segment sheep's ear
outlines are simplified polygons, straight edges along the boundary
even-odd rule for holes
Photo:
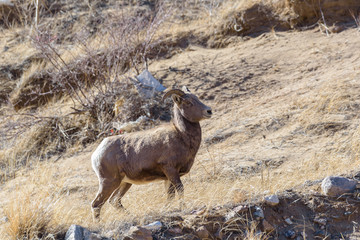
[[[173,94],[172,97],[173,101],[178,105],[181,105],[182,103],[182,99],[179,95]]]
[[[183,86],[182,89],[182,91],[186,93],[190,93],[190,90],[185,86]]]

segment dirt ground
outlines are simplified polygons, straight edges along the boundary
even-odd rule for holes
[[[320,184],[323,178],[330,175],[343,175],[358,180],[360,136],[359,122],[360,98],[360,32],[354,23],[344,23],[340,32],[327,35],[317,26],[306,30],[268,31],[254,37],[244,36],[226,36],[227,47],[221,48],[208,48],[192,43],[169,58],[150,60],[149,71],[165,86],[169,88],[185,85],[213,110],[213,118],[202,121],[203,141],[191,172],[183,177],[187,210],[179,211],[177,203],[165,208],[166,198],[162,183],[156,183],[132,187],[122,202],[129,213],[119,212],[106,203],[101,223],[95,224],[91,220],[90,204],[95,195],[98,185],[96,176],[91,168],[90,157],[100,140],[81,151],[64,156],[55,156],[47,162],[42,162],[23,170],[16,172],[16,176],[0,186],[0,216],[9,214],[9,206],[20,205],[25,194],[30,199],[38,194],[40,202],[47,204],[47,199],[55,196],[43,194],[56,192],[58,200],[45,206],[54,206],[57,224],[61,225],[60,236],[70,224],[78,224],[100,233],[104,236],[114,238],[133,225],[142,225],[159,219],[166,227],[152,234],[155,239],[199,239],[194,232],[199,226],[207,226],[210,239],[287,239],[358,239],[360,215],[358,191],[340,198],[328,198],[321,194]],[[280,204],[275,207],[267,206],[261,199],[268,194],[279,194]],[[256,219],[254,215],[256,205],[264,210],[264,218]],[[1,220],[0,227],[3,233],[10,223]],[[244,210],[231,214],[237,206],[244,206]],[[16,53],[16,47],[12,47],[6,54]],[[179,228],[180,232],[169,230]],[[317,219],[327,219],[324,223]]]

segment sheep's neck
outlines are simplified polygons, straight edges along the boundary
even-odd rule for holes
[[[189,144],[194,152],[195,155],[201,143],[201,128],[199,122],[191,122],[181,115],[180,111],[175,105],[174,110],[173,123],[175,127],[180,134],[185,143],[185,144]]]

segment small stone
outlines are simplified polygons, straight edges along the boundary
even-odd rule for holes
[[[209,237],[209,233],[207,229],[203,226],[200,227],[195,230],[195,234],[201,239],[205,239]]]
[[[225,217],[226,222],[227,221],[235,217],[236,216],[236,212],[232,211],[231,211],[227,213]]]
[[[288,230],[284,232],[284,236],[287,238],[288,238],[292,239],[296,237],[296,235],[295,231],[291,230]]]
[[[134,226],[130,228],[130,229],[126,234],[123,239],[126,240],[150,240],[154,239],[152,237],[151,231],[145,228],[137,226]]]
[[[330,176],[325,178],[322,182],[321,187],[324,194],[328,196],[338,196],[343,194],[346,193],[354,191],[356,189],[357,181],[349,179],[342,177],[338,177]]]
[[[160,221],[156,221],[154,222],[149,224],[142,227],[146,229],[155,231],[161,229],[163,225],[162,224]]]
[[[324,226],[325,224],[326,226],[327,220],[326,218],[316,217],[314,218],[314,222]]]
[[[348,216],[352,214],[352,212],[348,211],[343,214],[346,216]]]
[[[248,207],[243,205],[241,205],[236,207],[232,210],[238,214],[244,213],[244,212],[248,210]]]
[[[326,235],[325,231],[323,230],[319,230],[315,232],[314,235],[320,237],[324,238]]]
[[[285,221],[288,225],[292,225],[293,223],[290,218],[286,218]]]
[[[344,26],[338,25],[334,25],[329,28],[330,32],[334,33],[338,33],[344,30],[345,28]]]
[[[248,210],[248,207],[241,205],[236,207],[226,214],[225,218],[227,222],[230,219],[235,217],[244,212]]]
[[[82,227],[83,226],[75,225],[71,225],[67,232],[66,231],[65,240],[101,240],[102,238],[98,234],[91,232],[87,229]]]
[[[264,217],[264,213],[262,209],[260,207],[256,206],[255,209],[255,210],[254,214],[255,218],[259,219],[263,219]]]
[[[174,228],[172,228],[168,230],[169,233],[174,234],[181,234],[182,233],[182,229],[178,227]]]
[[[307,234],[305,232],[301,232],[301,235],[303,239],[307,239]]]
[[[1,218],[0,221],[1,223],[5,223],[9,221],[8,217],[4,216],[6,217]]]
[[[264,199],[265,203],[271,206],[275,206],[279,204],[279,199],[277,195],[267,195],[269,196],[265,196]]]
[[[263,227],[264,231],[268,233],[269,232],[273,232],[275,229],[265,218],[262,222]]]

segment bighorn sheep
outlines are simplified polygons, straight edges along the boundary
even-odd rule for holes
[[[201,142],[201,129],[199,121],[203,119],[210,118],[212,114],[211,108],[205,105],[184,86],[182,90],[176,89],[167,91],[163,97],[164,100],[171,95],[174,102],[172,122],[153,129],[121,135],[108,137],[104,139],[91,156],[92,166],[99,180],[99,189],[95,198],[92,203],[92,208],[93,216],[95,220],[99,219],[101,206],[109,199],[109,202],[116,207],[122,208],[121,199],[133,184],[142,184],[157,180],[165,180],[167,195],[169,201],[175,198],[175,189],[181,200],[184,190],[180,177],[189,172]]]

